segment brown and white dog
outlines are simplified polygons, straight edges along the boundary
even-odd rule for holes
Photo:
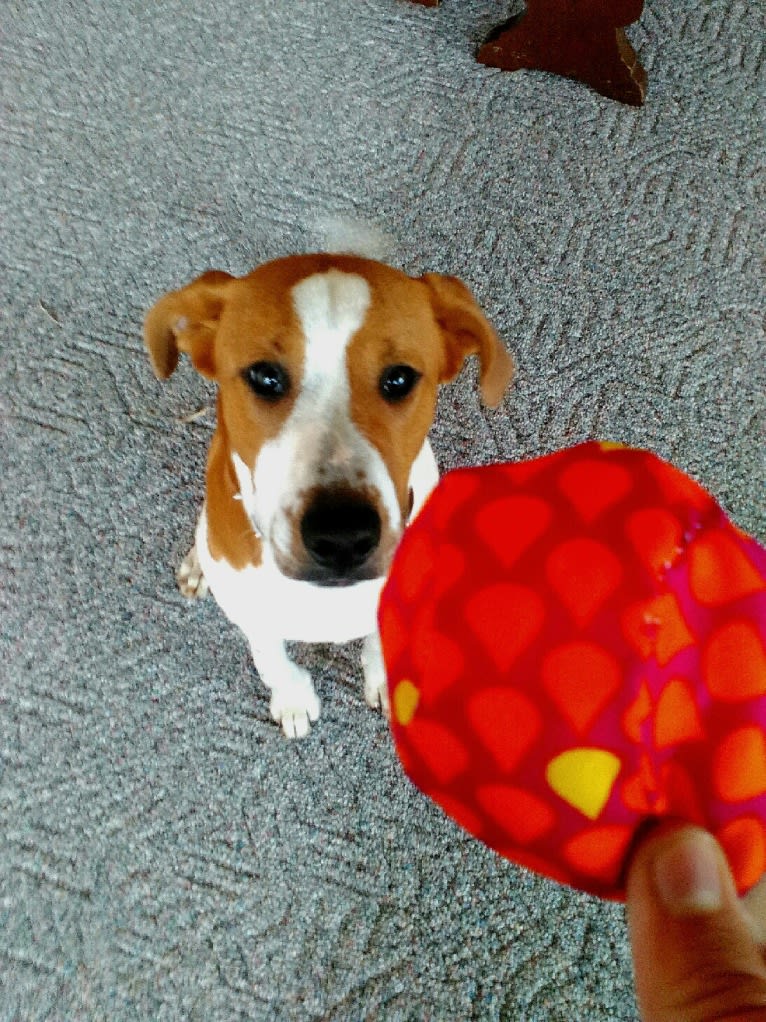
[[[457,375],[467,355],[479,355],[481,392],[485,404],[496,406],[512,376],[512,361],[467,288],[458,279],[435,274],[415,278],[382,263],[355,255],[296,255],[266,263],[240,279],[215,270],[159,300],[146,316],[144,337],[156,375],[166,379],[176,368],[179,351],[187,353],[198,371],[218,383],[217,427],[209,451],[205,498],[193,546],[177,574],[185,595],[204,595],[208,585],[224,612],[246,635],[259,676],[271,691],[270,712],[289,737],[304,737],[321,709],[310,675],[286,656],[285,641],[338,642],[364,637],[362,659],[367,703],[386,708],[385,677],[376,626],[377,601],[395,548],[408,518],[419,509],[439,477],[427,436],[434,415],[438,386]]]

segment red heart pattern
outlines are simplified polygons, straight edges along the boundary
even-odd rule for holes
[[[766,551],[731,524],[710,495],[680,471],[646,451],[593,442],[529,462],[457,471],[446,475],[402,540],[381,599],[379,621],[389,681],[394,741],[408,776],[464,827],[505,856],[552,877],[606,897],[623,898],[623,862],[637,829],[650,817],[679,816],[710,828],[724,846],[741,892],[755,884],[766,868]]]

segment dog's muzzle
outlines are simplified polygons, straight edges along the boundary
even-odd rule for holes
[[[376,508],[366,500],[346,493],[338,494],[331,490],[316,495],[304,513],[300,523],[301,538],[312,565],[312,581],[326,585],[339,585],[356,581],[364,577],[363,567],[379,547],[381,536],[381,518]]]

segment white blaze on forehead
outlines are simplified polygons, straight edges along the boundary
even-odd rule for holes
[[[305,429],[310,449],[304,449],[304,465],[320,457],[325,463],[332,462],[340,466],[350,458],[353,438],[350,434],[350,396],[347,361],[347,349],[352,338],[363,323],[371,298],[369,286],[365,279],[357,275],[333,270],[304,279],[292,289],[292,298],[305,338],[303,378],[288,428]]]
[[[303,389],[327,380],[347,384],[345,365],[347,347],[352,336],[361,327],[371,300],[369,285],[363,277],[334,270],[321,274],[316,274],[303,280],[292,289],[293,302],[306,338],[305,367]]]
[[[297,396],[292,411],[277,437],[266,443],[258,455],[249,487],[243,477],[243,465],[236,466],[245,505],[264,535],[285,549],[290,542],[291,529],[288,514],[300,503],[301,495],[313,487],[345,482],[352,486],[364,485],[377,491],[395,530],[402,525],[394,485],[380,453],[359,431],[351,418],[347,356],[349,343],[363,323],[372,298],[368,282],[362,277],[334,269],[306,278],[292,288],[292,301],[305,338],[304,367],[301,381],[295,381]]]

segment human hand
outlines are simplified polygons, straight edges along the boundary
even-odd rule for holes
[[[738,896],[725,856],[713,836],[696,827],[665,824],[656,828],[639,846],[629,866],[627,889],[628,922],[633,956],[637,997],[643,1022],[734,1022],[739,1019],[766,1022],[766,962],[763,944],[764,934],[751,912],[760,910],[764,890],[756,888],[745,904]]]

